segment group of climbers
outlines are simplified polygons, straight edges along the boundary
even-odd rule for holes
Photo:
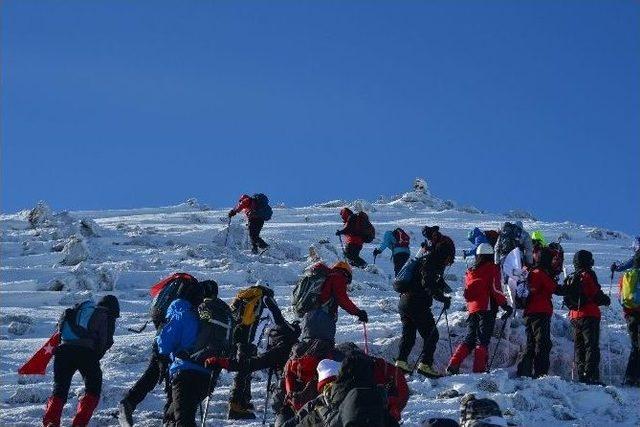
[[[385,232],[381,243],[373,252],[374,258],[390,248],[395,274],[394,289],[400,293],[398,309],[403,327],[395,365],[368,354],[353,343],[336,344],[336,327],[339,307],[366,325],[369,315],[349,298],[348,287],[352,280],[352,266],[367,266],[360,254],[364,243],[371,242],[376,234],[367,215],[344,208],[339,212],[345,226],[335,234],[345,237],[344,254],[346,259],[331,266],[319,262],[306,269],[293,288],[292,307],[299,320],[286,321],[268,285],[257,284],[238,291],[230,306],[218,297],[218,284],[212,280],[199,281],[188,273],[175,273],[152,286],[151,319],[156,329],[148,366],[138,381],[128,390],[119,405],[119,421],[122,426],[133,425],[133,411],[157,384],[165,385],[164,425],[194,426],[199,403],[214,391],[221,369],[236,373],[229,402],[228,419],[255,419],[251,395],[251,372],[269,370],[269,385],[274,376],[273,406],[277,426],[328,425],[336,420],[345,425],[398,425],[409,394],[404,374],[413,372],[408,360],[419,332],[424,342],[415,371],[432,379],[442,375],[434,368],[434,354],[439,338],[437,323],[451,306],[451,291],[446,282],[446,270],[455,260],[455,244],[435,226],[422,227],[424,240],[415,258],[410,257],[410,235],[400,228]],[[503,265],[514,250],[520,255],[526,278],[527,295],[520,303],[525,321],[527,345],[517,365],[517,375],[536,378],[548,374],[551,346],[551,319],[553,312],[553,295],[563,296],[574,333],[575,367],[579,382],[599,383],[599,363],[600,305],[610,305],[593,270],[593,254],[582,249],[576,252],[572,261],[576,270],[559,285],[564,253],[559,243],[547,244],[541,232],[526,233],[520,221],[505,224],[500,231],[473,229],[468,236],[473,248],[463,251],[463,258],[475,257],[465,275],[463,296],[466,302],[468,333],[455,349],[446,369],[448,374],[458,374],[467,355],[474,353],[472,372],[487,371],[489,342],[493,334],[499,309],[504,325],[513,313],[516,296],[502,292],[513,278]],[[79,402],[73,425],[86,425],[99,401],[102,379],[99,361],[111,346],[120,308],[116,297],[108,294],[96,304],[88,300],[66,310],[58,323],[61,342],[54,355],[54,393],[48,401],[43,419],[44,426],[58,426],[73,374],[79,370],[85,381],[85,393]],[[632,345],[625,377],[625,384],[640,386],[640,357],[638,348],[640,324],[640,240],[636,240],[634,257],[624,263],[613,263],[610,272],[625,272],[618,284]],[[259,231],[272,214],[265,195],[243,196],[228,218],[244,210],[247,214],[252,251],[268,248]],[[443,305],[437,320],[431,309],[434,299]]]

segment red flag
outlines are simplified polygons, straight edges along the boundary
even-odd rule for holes
[[[61,339],[60,336],[60,332],[56,331],[44,345],[18,370],[18,373],[24,375],[44,375],[46,371],[46,368],[52,357],[56,348],[60,343]]]

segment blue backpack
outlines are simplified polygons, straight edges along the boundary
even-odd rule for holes
[[[415,274],[421,258],[417,258],[413,257],[408,260],[401,269],[395,279],[393,284],[394,290],[400,293],[404,293],[412,289],[414,284],[414,280]]]
[[[273,211],[269,204],[269,199],[265,194],[261,193],[257,193],[252,196],[255,204],[255,212],[257,216],[265,221],[269,221],[272,217]]]
[[[77,304],[71,308],[67,308],[63,313],[59,322],[59,328],[62,341],[71,341],[90,338],[91,334],[88,328],[90,320],[95,310],[95,304],[91,299]]]

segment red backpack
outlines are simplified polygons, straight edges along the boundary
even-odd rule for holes
[[[404,230],[400,228],[396,228],[393,232],[393,235],[396,241],[395,246],[398,247],[409,247],[410,243],[410,237]]]

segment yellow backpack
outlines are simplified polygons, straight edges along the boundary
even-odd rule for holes
[[[634,309],[640,306],[640,285],[639,281],[640,271],[639,269],[634,268],[625,272],[622,277],[621,292],[621,303],[625,308]]]
[[[252,286],[238,292],[231,305],[233,316],[237,324],[248,326],[252,325],[255,321],[259,314],[261,309],[262,299],[264,292],[262,288],[258,286]]]

